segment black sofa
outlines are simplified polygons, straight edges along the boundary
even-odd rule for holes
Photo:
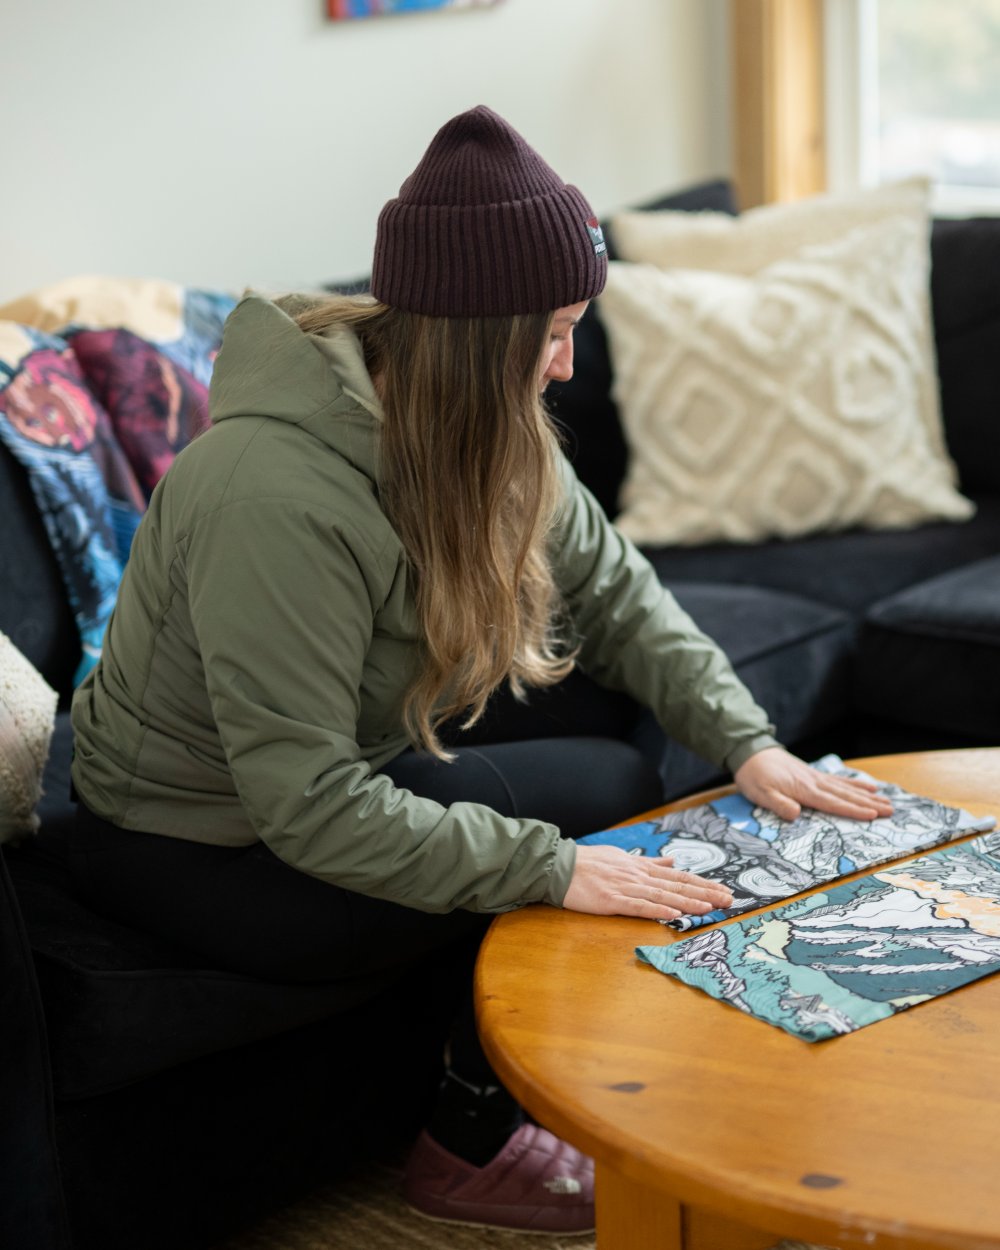
[[[420,968],[362,1003],[348,999],[342,986],[269,985],[224,973],[93,914],[78,903],[45,839],[5,849],[0,865],[0,1246],[29,1250],[199,1250],[418,1127],[440,1069],[440,1020],[467,972],[459,956]],[[655,550],[649,553],[662,578],[699,622],[724,646],[790,746],[809,756],[830,749],[846,754],[1000,742],[1000,219],[934,223],[933,305],[947,438],[965,490],[979,505],[974,520],[901,532],[857,532],[754,545]],[[58,690],[62,701],[40,814],[51,845],[72,834],[67,708],[79,647],[63,586],[23,471],[0,445],[0,627]],[[610,362],[596,306],[578,327],[575,377],[553,392],[553,406],[580,474],[612,516],[626,452],[610,392]],[[636,739],[661,762],[666,798],[717,780],[712,768],[670,743],[647,718]],[[713,183],[647,207],[733,209],[729,186]]]

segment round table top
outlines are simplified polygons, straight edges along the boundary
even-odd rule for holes
[[[655,971],[635,958],[635,946],[670,943],[683,936],[650,921],[597,917],[535,905],[497,918],[483,943],[476,980],[480,1028],[487,1053],[512,1093],[548,1127],[633,1182],[660,1188],[693,1205],[724,1210],[731,1219],[792,1236],[850,1244],[1000,1248],[1000,1187],[994,1181],[1000,1146],[1000,977],[989,977],[849,1035],[820,1043],[807,1043]],[[1000,748],[875,757],[854,762],[875,776],[979,815],[1000,815]],[[685,807],[725,791],[711,791],[670,806]]]

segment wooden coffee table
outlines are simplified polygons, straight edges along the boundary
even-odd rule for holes
[[[510,1090],[539,1121],[596,1158],[598,1250],[763,1250],[784,1236],[841,1247],[1000,1249],[1000,977],[990,977],[840,1039],[809,1045],[638,962],[633,947],[679,940],[680,936],[650,921],[595,917],[535,906],[499,917],[485,939],[477,971],[477,1000],[484,1047]],[[978,814],[1000,815],[1000,748],[885,756],[854,761],[873,775]],[[726,791],[711,791],[661,810],[684,808]]]

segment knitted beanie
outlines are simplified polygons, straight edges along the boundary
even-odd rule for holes
[[[372,294],[383,303],[407,311],[434,316],[495,316],[550,311],[589,299],[604,289],[608,255],[598,221],[578,188],[565,184],[539,154],[500,116],[485,106],[478,106],[448,121],[437,133],[417,167],[379,215],[371,287]]]

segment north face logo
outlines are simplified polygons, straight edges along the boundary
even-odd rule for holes
[[[595,255],[600,256],[607,252],[607,248],[601,227],[596,217],[592,217],[586,221],[586,226],[594,248]]]
[[[576,1178],[564,1176],[559,1176],[543,1182],[545,1188],[554,1194],[564,1194],[571,1195],[580,1193],[582,1189],[580,1182]]]

